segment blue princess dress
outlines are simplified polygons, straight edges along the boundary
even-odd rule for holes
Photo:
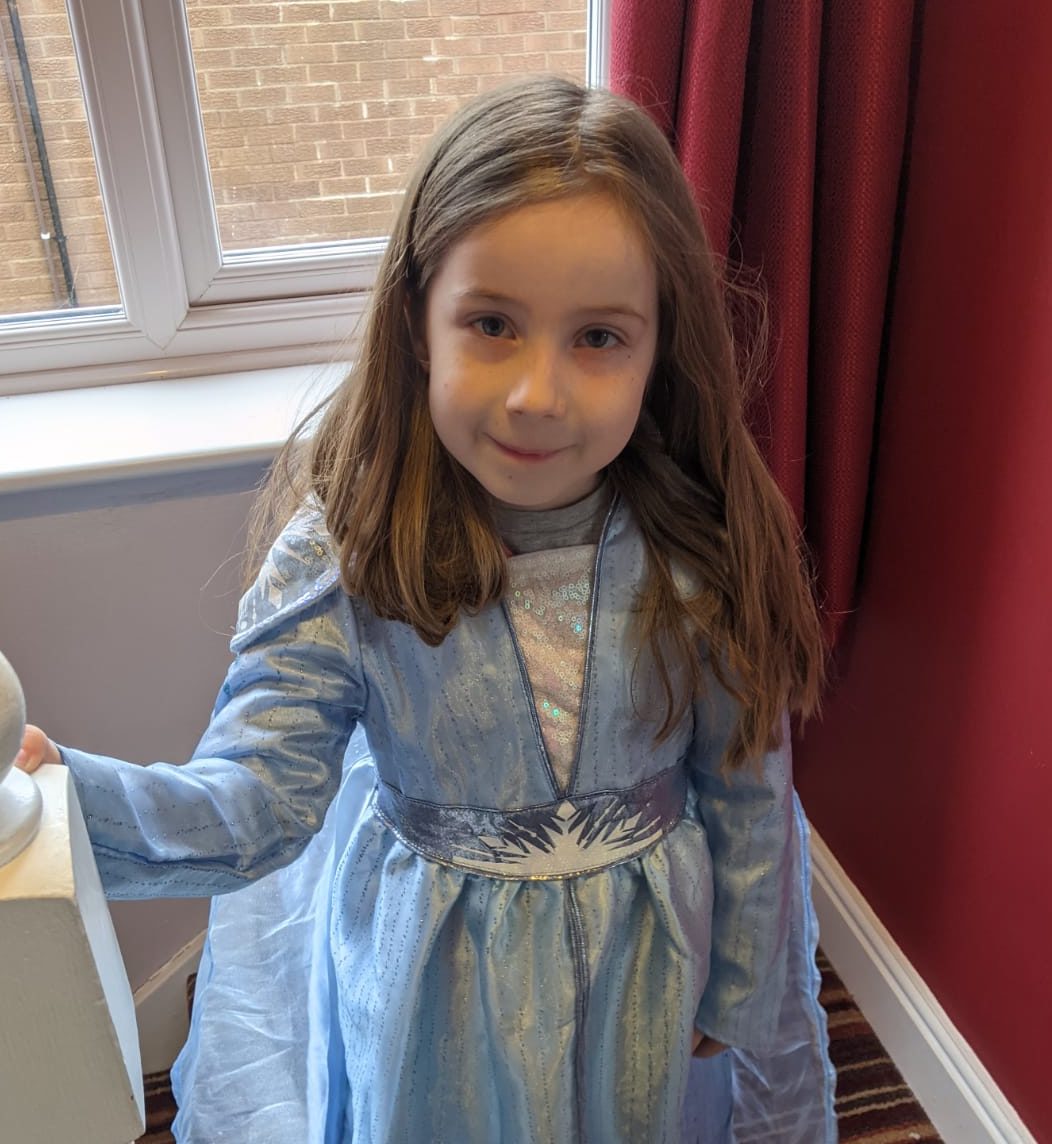
[[[174,1070],[177,1140],[194,1144],[644,1144],[663,1142],[822,1144],[836,1139],[824,1014],[818,1005],[806,825],[792,789],[788,746],[729,776],[719,769],[735,706],[715,680],[689,719],[659,745],[642,713],[656,708],[655,684],[631,637],[633,602],[645,568],[642,538],[626,506],[614,501],[597,543],[511,557],[506,600],[462,619],[440,647],[427,647],[407,625],[380,619],[340,588],[336,555],[318,512],[306,510],[282,534],[241,606],[231,669],[193,761],[139,767],[65,748],[105,886],[110,897],[215,895],[189,1038]],[[694,1027],[733,1047],[714,1059],[691,1060]]]

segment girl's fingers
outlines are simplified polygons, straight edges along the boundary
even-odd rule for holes
[[[14,762],[15,768],[31,773],[38,768],[43,760],[22,748],[15,757]]]
[[[44,763],[57,764],[62,761],[56,747],[42,730],[36,726],[27,724],[23,736],[21,748],[15,758],[14,765],[27,773],[31,773]]]
[[[724,1051],[728,1046],[710,1037],[701,1035],[696,1041],[693,1052],[693,1056],[700,1058],[707,1058],[715,1056]]]

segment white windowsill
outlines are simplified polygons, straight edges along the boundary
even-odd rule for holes
[[[200,377],[153,381],[53,392],[0,397],[0,495],[72,488],[123,478],[188,473],[203,469],[270,460],[296,423],[337,383],[347,367],[340,363],[328,366],[308,365]]]

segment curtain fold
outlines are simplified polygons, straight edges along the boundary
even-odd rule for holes
[[[892,292],[897,213],[903,181],[919,14],[909,0],[612,0],[610,86],[640,102],[672,139],[706,222],[714,248],[730,262],[760,273],[769,303],[772,335],[766,383],[749,405],[749,421],[765,458],[797,515],[813,553],[827,634],[834,643],[854,605],[875,434],[883,338]]]

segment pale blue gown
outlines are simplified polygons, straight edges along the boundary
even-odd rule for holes
[[[407,625],[380,619],[339,586],[336,558],[319,514],[305,510],[284,530],[242,606],[232,647],[236,656],[193,762],[145,768],[65,748],[107,893],[114,898],[215,895],[189,1038],[172,1074],[180,1111],[173,1132],[185,1144],[648,1144],[652,1142],[823,1144],[837,1140],[825,1018],[819,1005],[806,824],[792,787],[788,745],[730,776],[719,768],[735,705],[714,680],[688,720],[659,745],[642,713],[655,708],[654,682],[632,639],[631,609],[644,567],[643,542],[627,507],[615,501],[583,566],[535,558],[515,573],[505,602],[463,618],[440,647],[427,647]],[[691,1060],[694,1027],[733,1047],[713,1060]]]

